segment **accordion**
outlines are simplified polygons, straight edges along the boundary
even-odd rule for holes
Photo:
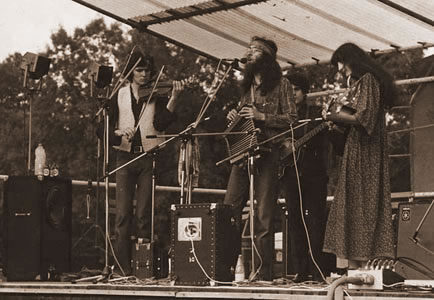
[[[256,129],[253,120],[239,116],[230,123],[224,133],[232,132],[235,134],[230,134],[224,135],[229,157],[228,158],[231,164],[235,163],[244,158],[248,154],[247,149],[254,147],[258,145],[258,141],[256,133]],[[238,135],[234,133],[239,132]]]

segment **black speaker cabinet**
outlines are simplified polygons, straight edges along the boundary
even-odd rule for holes
[[[20,280],[32,280],[39,275],[45,281],[52,274],[70,271],[71,225],[71,207],[72,203],[71,190],[71,180],[62,178],[51,178],[47,177],[42,181],[37,180],[35,176],[12,176],[5,182],[4,191],[4,199],[5,229],[4,233],[5,249],[5,273],[9,281]]]
[[[9,281],[22,280],[33,280],[40,272],[40,266],[41,248],[40,246],[41,232],[40,222],[41,218],[41,205],[43,186],[35,177],[19,176],[14,177],[9,177],[4,186],[4,234],[5,254],[4,271]]]
[[[49,279],[48,276],[59,273],[69,272],[71,269],[71,256],[72,208],[72,184],[70,179],[59,177],[45,177],[43,184],[43,189],[41,207],[42,212],[41,229],[41,278],[44,280]]]
[[[422,272],[427,270],[424,266],[434,271],[434,255],[432,254],[434,250],[434,207],[433,207],[418,230],[422,220],[430,205],[431,201],[417,201],[412,203],[399,203],[398,237],[397,244],[397,257],[398,261],[395,267],[395,272],[407,279],[433,279]]]
[[[235,230],[233,226],[231,207],[223,204],[209,203],[207,204],[186,204],[172,205],[171,210],[171,271],[172,279],[175,285],[215,285],[215,281],[226,282],[230,282],[234,279],[231,270],[231,263],[233,260],[235,246],[233,245]]]

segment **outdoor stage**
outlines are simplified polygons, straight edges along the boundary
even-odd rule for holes
[[[82,283],[48,282],[0,282],[0,300],[33,299],[43,300],[48,299],[89,299],[96,300],[109,298],[114,299],[229,299],[285,299],[289,300],[314,299],[326,299],[329,286],[325,284],[309,284],[297,285],[280,281],[275,284],[265,283],[253,283],[236,286],[172,286],[169,281],[163,280],[150,282],[140,281],[130,281],[122,283]],[[408,300],[425,299],[434,299],[434,290],[411,289],[403,290],[400,287],[383,291],[363,290],[345,290],[345,299],[376,299],[393,300],[404,299]]]

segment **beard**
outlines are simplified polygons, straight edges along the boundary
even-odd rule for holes
[[[253,74],[261,74],[265,71],[266,61],[264,55],[262,55],[254,61],[250,62],[250,61],[246,64],[245,69],[245,78],[251,78],[255,75]]]
[[[255,61],[249,62],[245,65],[244,78],[241,86],[244,93],[248,92],[254,80],[255,74],[260,74],[262,79],[261,90],[261,95],[271,90],[280,81],[281,75],[281,71],[280,67],[273,57],[264,53],[263,55],[256,59]]]
[[[263,54],[262,56],[253,61],[247,63],[245,67],[244,74],[244,78],[242,86],[243,86],[245,91],[251,87],[249,86],[253,83],[255,74],[261,74],[262,77],[265,73],[266,69],[266,60]]]

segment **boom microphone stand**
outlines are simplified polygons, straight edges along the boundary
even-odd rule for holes
[[[185,165],[187,160],[187,145],[194,137],[219,135],[220,136],[225,134],[223,133],[207,133],[201,134],[193,133],[202,120],[204,116],[206,111],[211,104],[215,99],[217,93],[221,87],[224,81],[227,77],[230,71],[239,63],[236,59],[234,62],[230,64],[218,84],[216,88],[205,99],[195,121],[189,125],[184,130],[177,134],[173,135],[149,135],[145,137],[150,138],[169,138],[166,142],[169,142],[176,138],[180,138],[182,142],[181,153],[180,152],[182,166],[181,171],[180,203],[180,204],[184,204],[185,197],[187,199],[186,203],[191,205],[192,193],[192,171],[191,173],[192,165],[192,160],[188,161],[191,163],[187,166],[190,170],[189,175],[186,181],[186,167]],[[232,134],[245,134],[248,132],[233,132]],[[187,184],[187,196],[185,196],[185,187]],[[135,159],[137,159],[142,156],[140,156]]]

